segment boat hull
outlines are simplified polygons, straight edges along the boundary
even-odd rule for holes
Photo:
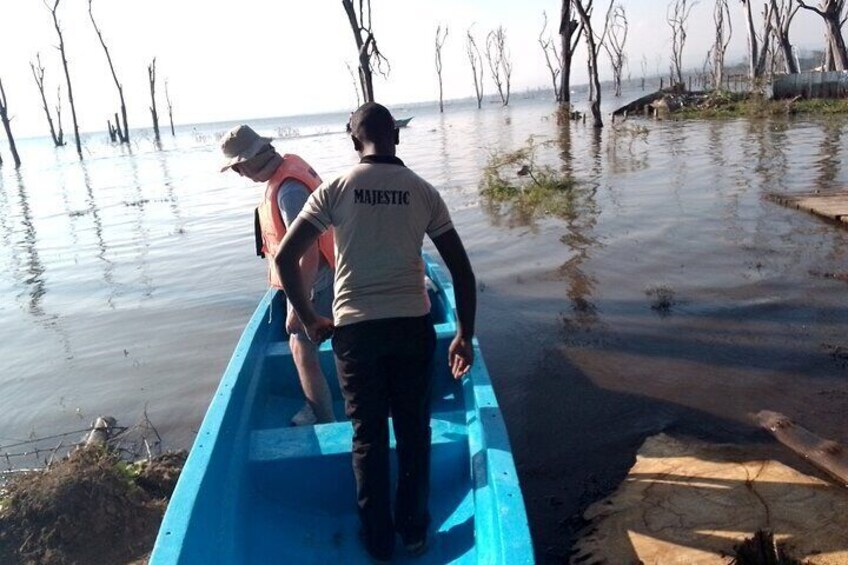
[[[351,456],[352,427],[346,422],[293,428],[287,422],[304,402],[278,312],[285,312],[282,294],[272,290],[265,295],[243,333],[208,410],[164,518],[150,564],[193,563],[369,563],[359,541]],[[470,375],[458,383],[447,373],[447,349],[456,331],[452,285],[437,265],[427,260],[427,272],[435,287],[430,293],[437,344],[433,392],[431,484],[430,512],[432,517],[429,550],[414,563],[531,563],[533,556],[526,514],[505,428],[479,347],[475,342],[476,361]],[[327,342],[320,347],[320,360],[332,388],[337,416],[344,419],[331,348]],[[404,562],[403,551],[399,546],[395,562]],[[392,455],[393,476],[397,473]]]

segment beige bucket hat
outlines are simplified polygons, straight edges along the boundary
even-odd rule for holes
[[[228,131],[221,139],[219,143],[222,151],[227,159],[221,169],[221,173],[235,165],[250,159],[255,156],[267,145],[271,143],[272,139],[260,136],[248,125],[239,125]]]

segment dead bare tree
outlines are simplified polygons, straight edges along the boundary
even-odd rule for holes
[[[842,29],[848,17],[844,12],[847,4],[846,0],[820,0],[819,7],[811,6],[802,0],[796,0],[800,7],[818,14],[824,21],[826,32],[826,45],[830,55],[830,63],[834,70],[841,71],[848,70],[848,53],[842,33]]]
[[[8,104],[4,88],[1,79],[0,82],[0,120],[2,122],[9,144],[10,151],[12,154],[16,169],[20,167],[21,163],[17,150],[13,134],[11,130],[10,119],[8,115]]]
[[[478,109],[481,108],[484,92],[483,83],[484,73],[483,60],[475,39],[470,28],[467,30],[466,43],[466,50],[470,63],[473,77]]]
[[[63,135],[60,125],[59,135],[57,136],[52,117],[47,101],[44,86],[44,80],[45,70],[40,60],[40,53],[36,53],[36,62],[30,62],[33,77],[39,90],[49,127],[51,137],[56,147],[64,146]]]
[[[799,73],[799,70],[792,45],[789,38],[790,27],[795,16],[800,8],[800,5],[795,4],[790,0],[770,0],[771,13],[773,20],[772,24],[774,37],[783,55],[784,68],[786,73],[791,74]]]
[[[626,61],[626,55],[624,51],[628,32],[628,22],[624,6],[619,3],[613,7],[612,11],[608,13],[607,18],[606,26],[608,30],[607,40],[603,44],[610,58],[613,73],[615,93],[616,98],[621,96],[621,83],[622,74]]]
[[[349,72],[351,79],[356,98],[356,109],[361,105],[361,101],[359,92],[359,88],[356,75],[353,70],[349,62],[346,61],[345,64]]]
[[[611,0],[604,22],[604,32],[598,36],[594,33],[591,21],[593,6],[593,0],[573,0],[573,5],[579,16],[583,26],[583,34],[586,40],[587,52],[587,63],[589,71],[591,96],[590,97],[590,107],[593,117],[593,124],[595,128],[603,128],[602,116],[600,111],[601,97],[600,82],[598,72],[597,60],[601,46],[604,42],[608,31],[609,15],[613,8],[614,0]]]
[[[448,26],[446,25],[443,30],[441,24],[437,28],[435,38],[435,63],[439,87],[439,101],[440,113],[444,113],[442,74],[442,49],[443,47],[449,32]]]
[[[720,90],[723,82],[726,52],[732,36],[732,21],[730,15],[728,0],[716,0],[714,10],[715,38],[713,46],[709,55],[710,62],[712,66],[712,81],[714,90]]]
[[[757,84],[765,73],[769,50],[770,39],[773,32],[772,24],[773,20],[771,13],[771,6],[767,3],[764,8],[763,19],[763,30],[761,35],[757,33],[752,11],[751,0],[741,0],[746,9],[746,16],[748,40],[749,77],[753,84]]]
[[[500,97],[504,106],[508,106],[510,96],[512,67],[510,56],[506,43],[506,34],[503,26],[499,26],[496,30],[490,31],[487,36],[485,53],[488,65]]]
[[[127,118],[127,114],[122,85],[118,79],[110,53],[100,30],[96,23],[93,15],[92,4],[93,0],[88,0],[88,8],[90,19],[106,56],[112,77],[119,95],[121,117],[124,125],[119,122],[116,123],[116,131],[118,139],[121,143],[129,143],[129,136]]]
[[[81,160],[82,152],[78,125],[73,97],[72,85],[69,73],[67,60],[62,32],[58,20],[57,11],[60,0],[54,0],[52,9],[46,0],[43,0],[45,6],[51,13],[55,28],[59,41],[58,47],[61,57],[67,84],[69,102],[71,109],[75,141],[77,152]]]
[[[699,2],[687,0],[672,0],[667,9],[667,22],[672,30],[672,55],[671,59],[672,75],[672,79],[678,84],[684,84],[683,73],[683,52],[687,36],[687,22],[693,7]]]
[[[646,77],[648,70],[648,61],[646,55],[643,54],[641,61],[641,88],[644,92],[645,89]]]
[[[562,67],[560,87],[559,91],[561,96],[560,101],[563,104],[570,104],[570,79],[573,56],[575,52],[581,36],[583,32],[583,26],[582,22],[572,18],[571,13],[571,7],[572,0],[562,0],[561,7],[561,15],[559,32],[561,40]]]
[[[157,110],[155,94],[156,66],[156,58],[154,57],[150,65],[148,65],[148,72],[151,100],[151,104],[150,108],[153,124],[155,141],[160,141],[160,136]]]
[[[358,53],[359,67],[359,75],[364,101],[371,102],[375,101],[373,87],[373,72],[376,68],[377,72],[385,77],[390,71],[390,66],[388,61],[379,50],[372,30],[371,11],[371,0],[359,0],[359,13],[357,13],[352,0],[341,0],[347,14],[354,37]]]
[[[164,85],[166,98],[166,102],[168,110],[170,129],[173,137],[175,136],[175,132],[173,120],[173,108],[169,93],[168,85],[168,81],[166,78]]]
[[[553,38],[545,36],[548,20],[545,10],[543,12],[543,25],[538,38],[538,42],[543,51],[545,57],[546,65],[551,75],[554,95],[557,102],[562,101],[561,90],[561,85],[558,79],[563,69],[563,64],[562,57],[554,42]]]

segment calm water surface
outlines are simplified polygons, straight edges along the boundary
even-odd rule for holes
[[[567,554],[580,512],[622,480],[643,438],[661,431],[732,441],[761,440],[750,415],[762,409],[781,410],[826,437],[848,442],[848,337],[848,229],[775,204],[766,195],[845,189],[847,123],[841,119],[681,122],[628,122],[596,132],[580,123],[557,126],[552,101],[517,99],[512,107],[453,105],[441,116],[430,107],[394,108],[397,117],[416,116],[403,135],[398,155],[441,190],[470,253],[480,287],[479,337],[508,423],[540,560],[560,560]],[[99,135],[87,138],[85,161],[76,160],[72,147],[56,150],[38,139],[18,143],[25,165],[17,172],[6,164],[0,171],[0,444],[86,427],[97,415],[108,414],[131,426],[146,410],[170,449],[189,446],[243,326],[264,290],[264,264],[253,255],[252,212],[263,189],[233,175],[219,174],[216,139],[234,123],[181,128],[158,147],[140,133],[129,148],[111,147]],[[481,201],[478,190],[482,169],[492,151],[518,149],[536,135],[539,161],[574,175],[573,205],[558,217],[537,217]],[[276,137],[279,151],[300,153],[327,179],[357,160],[342,129],[346,114],[252,121],[259,132]]]

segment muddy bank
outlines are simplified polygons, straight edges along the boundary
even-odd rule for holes
[[[115,452],[93,444],[80,449],[43,471],[36,471],[15,477],[6,486],[0,500],[0,563],[57,564],[73,563],[108,564],[127,563],[141,559],[151,551],[167,503],[185,459],[185,453],[168,453],[144,462],[132,464],[121,460]]]

